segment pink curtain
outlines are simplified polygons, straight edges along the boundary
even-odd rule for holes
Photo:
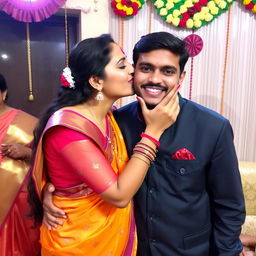
[[[50,17],[52,15],[57,12],[59,8],[65,4],[66,0],[0,0],[0,9],[1,9],[5,12],[10,15],[15,19],[19,21],[26,22],[39,22]]]

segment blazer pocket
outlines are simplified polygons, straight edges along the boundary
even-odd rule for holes
[[[211,230],[211,225],[207,225],[205,228],[200,231],[196,233],[191,234],[184,236],[184,249],[188,250],[198,245],[205,243],[209,243],[210,236]]]
[[[199,171],[201,170],[200,163],[200,161],[198,160],[191,160],[173,159],[168,159],[166,163],[167,167],[168,170],[182,176],[194,173],[194,172]]]

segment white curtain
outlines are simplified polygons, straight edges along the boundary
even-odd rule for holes
[[[230,120],[233,128],[238,159],[246,161],[256,161],[256,68],[256,15],[246,10],[240,2],[234,2],[231,7],[230,18],[230,24],[228,21],[228,12],[224,13],[210,23],[195,31],[203,40],[204,46],[200,54],[194,57],[192,89],[192,100],[199,103],[220,113]],[[155,7],[150,13],[150,2],[148,1],[143,6],[138,15],[130,19],[122,21],[110,9],[110,32],[115,40],[122,44],[129,60],[132,61],[132,50],[135,43],[139,40],[141,36],[150,32],[165,31],[172,33],[181,38],[183,38],[192,33],[192,30],[178,29],[163,21],[157,13]],[[183,97],[189,98],[191,58],[185,67],[187,74],[180,91]],[[121,104],[124,105],[134,100],[134,96],[122,99]],[[224,79],[225,61],[226,56],[226,74]],[[228,23],[229,25],[228,42],[227,39],[227,33]]]

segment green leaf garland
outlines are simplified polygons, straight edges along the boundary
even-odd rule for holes
[[[228,10],[229,7],[234,0],[150,0],[154,3],[155,8],[156,8],[158,13],[162,18],[166,22],[180,28],[197,29],[206,24],[212,21],[219,15],[224,11]]]

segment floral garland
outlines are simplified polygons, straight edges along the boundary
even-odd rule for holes
[[[256,0],[242,0],[242,4],[244,5],[247,10],[250,10],[254,13],[256,13]]]
[[[135,16],[141,8],[142,6],[145,2],[145,0],[112,0],[111,5],[112,8],[114,13],[122,18]]]
[[[158,13],[162,18],[164,20],[168,23],[172,24],[177,27],[192,29],[197,29],[206,24],[210,22],[224,11],[228,9],[231,4],[234,0],[150,0],[154,3],[155,8],[156,8]],[[250,0],[243,0],[246,1],[252,1]]]
[[[61,75],[60,73],[60,78],[62,86],[67,87],[65,88],[70,88],[75,89],[75,83],[73,75],[72,77],[71,69],[68,67],[67,67],[63,69],[63,73]]]

